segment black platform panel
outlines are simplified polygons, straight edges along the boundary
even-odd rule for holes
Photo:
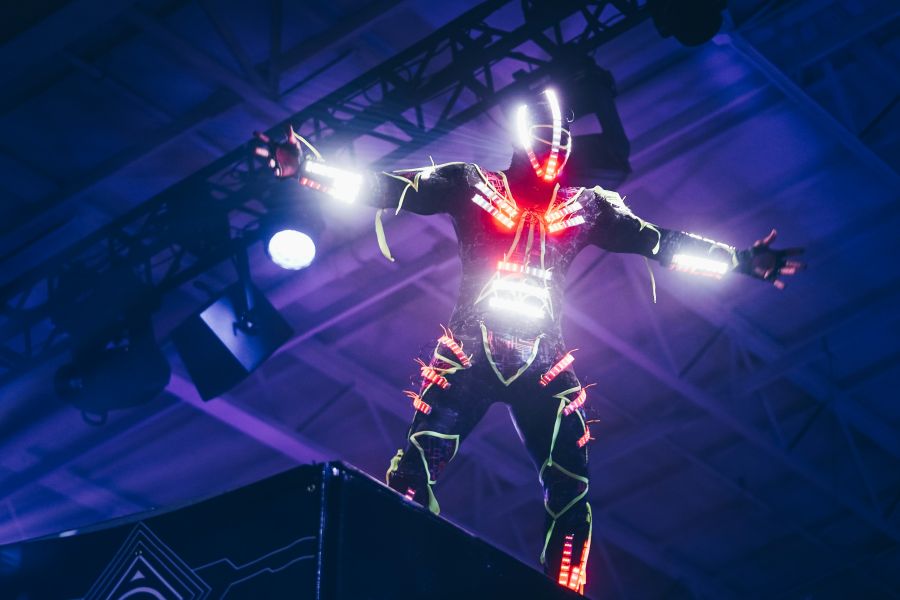
[[[538,572],[404,498],[364,474],[338,463],[300,467],[238,490],[179,509],[118,520],[65,537],[55,536],[0,548],[0,598],[13,600],[62,599],[247,599],[374,600],[413,599],[571,599],[579,597],[559,587]]]

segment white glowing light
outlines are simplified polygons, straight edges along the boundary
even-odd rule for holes
[[[728,271],[730,267],[729,263],[717,260],[689,255],[681,254],[675,254],[672,259],[672,268],[679,271],[695,274],[720,278]]]
[[[509,217],[504,214],[479,193],[475,193],[471,200],[508,228],[513,228],[514,222]]]
[[[426,167],[421,170],[419,176],[421,180],[427,180],[433,175],[435,171],[435,167]]]
[[[58,536],[60,538],[72,537],[78,533],[78,529],[69,529],[71,530],[66,530],[59,533]]]
[[[544,287],[539,287],[520,281],[508,279],[498,279],[493,282],[492,287],[492,291],[510,292],[521,295],[537,297],[543,299],[549,299],[549,290]]]
[[[582,210],[583,206],[577,200],[559,209],[549,213],[545,217],[546,221],[552,223],[560,220],[564,217],[575,212]]]
[[[497,206],[508,216],[511,218],[515,218],[518,213],[518,209],[514,206],[505,198],[481,181],[480,181],[475,184],[476,189],[480,191]]]
[[[548,232],[553,233],[575,226],[580,225],[585,223],[585,219],[580,214],[563,221],[552,223],[548,226]]]
[[[318,181],[328,194],[339,200],[350,203],[356,201],[362,182],[362,177],[358,174],[348,170],[331,166],[319,161],[308,160],[304,161],[304,171],[319,178],[325,178],[327,182]]]
[[[498,270],[524,274],[540,278],[549,281],[552,277],[552,271],[523,265],[520,263],[515,263],[504,261],[498,261]]]
[[[307,234],[294,230],[286,229],[276,233],[270,238],[267,250],[273,262],[284,269],[297,270],[307,267],[312,263],[316,253],[316,248],[314,242]]]
[[[530,129],[530,124],[528,121],[528,111],[526,105],[521,105],[517,111],[517,116],[516,120],[517,124],[517,130],[519,137],[519,141],[523,148],[530,148],[532,143]]]
[[[489,303],[492,308],[515,313],[532,318],[543,318],[545,314],[543,308],[532,305],[522,301],[496,297],[492,297]]]

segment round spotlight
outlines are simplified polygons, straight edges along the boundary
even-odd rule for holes
[[[290,229],[284,229],[275,233],[269,240],[267,248],[268,253],[273,262],[284,269],[295,270],[303,269],[311,264],[315,256],[316,250],[315,244],[310,236],[302,232]]]

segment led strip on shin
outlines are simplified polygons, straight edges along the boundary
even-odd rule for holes
[[[571,562],[573,546],[574,534],[565,535],[558,582],[559,586],[568,587],[570,578],[571,568]]]

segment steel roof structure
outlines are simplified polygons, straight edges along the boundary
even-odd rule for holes
[[[504,169],[511,151],[508,118],[517,96],[558,76],[567,51],[589,54],[617,79],[617,106],[631,145],[631,173],[620,189],[636,213],[653,222],[746,246],[776,226],[782,245],[806,245],[809,268],[781,291],[739,276],[711,282],[656,268],[658,302],[653,304],[643,260],[593,249],[582,253],[572,270],[563,325],[582,381],[596,383],[587,406],[594,424],[591,463],[596,545],[587,594],[599,598],[892,598],[900,596],[900,414],[896,389],[900,372],[900,267],[893,261],[900,218],[900,23],[897,6],[885,0],[731,0],[722,31],[709,43],[690,49],[657,34],[643,0],[432,2],[421,0],[342,0],[257,5],[227,0],[71,1],[21,7],[0,33],[0,439],[0,543],[46,534],[230,489],[300,463],[336,457],[379,477],[402,442],[412,410],[402,393],[416,373],[413,357],[433,340],[454,304],[458,275],[453,226],[443,218],[402,214],[385,222],[396,263],[383,260],[372,233],[372,210],[323,205],[326,227],[314,265],[298,274],[280,270],[264,256],[255,226],[274,183],[246,151],[251,132],[293,126],[342,159],[385,168],[461,159]],[[153,325],[174,368],[167,390],[149,404],[111,413],[105,426],[91,426],[53,393],[53,373],[67,358],[70,342],[52,317],[68,300],[59,282],[72,273],[83,274],[86,287],[124,268],[135,271],[159,299]],[[536,474],[501,405],[495,405],[451,464],[437,490],[445,516],[534,565],[543,535],[543,509]],[[224,397],[203,403],[169,341],[171,330],[236,278],[229,257],[237,246],[247,246],[254,280],[298,333],[256,372]],[[576,133],[594,132],[599,126],[591,115],[575,121]]]

